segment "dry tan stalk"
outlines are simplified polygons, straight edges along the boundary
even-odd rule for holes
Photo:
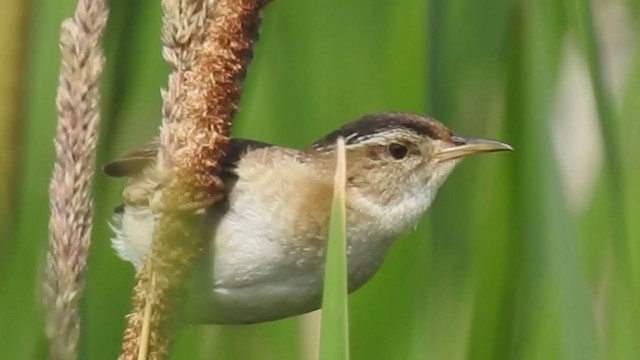
[[[56,159],[50,186],[50,200],[51,212],[49,225],[50,241],[47,262],[45,290],[45,303],[47,307],[47,317],[46,332],[51,342],[50,355],[52,359],[76,359],[80,326],[79,301],[84,289],[84,276],[90,241],[92,225],[92,202],[91,191],[99,122],[99,82],[104,66],[105,59],[101,47],[101,40],[106,26],[108,11],[105,2],[100,0],[79,0],[74,17],[63,21],[60,42],[62,60],[57,98],[58,121],[55,140]]]
[[[140,336],[140,342],[138,352],[138,360],[145,360],[148,355],[149,340],[151,317],[152,309],[152,305],[151,301],[146,301],[143,317],[142,329]],[[154,290],[155,284],[155,277],[152,273],[151,284],[151,292],[155,291]]]
[[[4,0],[0,13],[0,66],[0,173],[2,177],[0,184],[0,277],[6,262],[9,248],[15,240],[14,230],[17,195],[16,188],[18,184],[19,154],[21,129],[24,122],[22,116],[23,83],[25,64],[24,58],[28,42],[25,41],[28,3],[21,0]]]
[[[269,2],[265,0],[163,0],[163,56],[173,67],[167,90],[163,92],[163,125],[161,129],[161,149],[158,161],[161,172],[167,175],[163,189],[152,200],[151,206],[162,214],[157,222],[151,254],[146,260],[133,293],[133,312],[128,316],[121,359],[136,359],[141,341],[148,341],[148,359],[163,359],[168,357],[170,345],[178,324],[186,277],[193,263],[209,240],[204,229],[201,209],[219,199],[222,192],[222,183],[216,175],[219,168],[218,161],[226,147],[231,122],[237,110],[242,84],[258,34],[261,10]],[[148,303],[151,308],[149,339],[141,340],[144,310]],[[150,287],[151,277],[155,277],[155,285]]]

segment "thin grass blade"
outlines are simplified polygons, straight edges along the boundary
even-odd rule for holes
[[[319,360],[344,360],[349,359],[348,316],[347,285],[346,233],[345,185],[346,181],[346,161],[344,140],[340,137],[337,143],[337,161],[329,236],[327,249],[323,298],[323,308],[321,324],[319,355]]]

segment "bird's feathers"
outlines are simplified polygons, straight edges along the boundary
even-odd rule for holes
[[[431,139],[449,141],[452,135],[451,131],[435,119],[414,114],[406,113],[388,112],[385,113],[366,115],[355,121],[348,123],[315,142],[311,147],[316,149],[329,148],[333,148],[338,137],[344,137],[347,146],[356,144],[374,137],[379,137],[387,131],[402,131],[429,136]]]
[[[104,165],[102,169],[105,174],[112,177],[134,177],[142,172],[147,167],[155,163],[159,147],[159,141],[157,138],[127,153],[118,159]]]
[[[155,164],[160,143],[157,138],[150,142],[126,154],[120,158],[103,166],[103,172],[107,175],[113,177],[135,177],[142,174],[145,169]],[[251,140],[236,138],[231,138],[225,153],[220,162],[223,173],[233,173],[237,163],[243,154],[251,150],[261,148],[273,146],[267,143]]]

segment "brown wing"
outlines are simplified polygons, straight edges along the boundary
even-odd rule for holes
[[[103,172],[107,175],[114,177],[133,177],[139,174],[146,168],[153,165],[155,163],[159,146],[159,141],[157,138],[143,146],[126,154],[120,158],[103,166]],[[222,171],[226,173],[233,174],[238,161],[244,153],[250,150],[255,149],[274,146],[270,144],[251,140],[231,138],[225,156],[221,159]]]
[[[155,138],[150,142],[126,154],[120,158],[112,162],[105,164],[102,169],[105,174],[114,177],[133,177],[141,173],[146,168],[153,165],[155,163],[159,146],[159,139]]]

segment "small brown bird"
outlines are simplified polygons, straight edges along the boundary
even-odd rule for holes
[[[324,262],[336,161],[335,144],[339,137],[345,138],[347,163],[346,206],[347,210],[347,254],[349,291],[355,291],[374,275],[393,241],[413,227],[431,203],[438,189],[462,157],[477,153],[512,150],[509,145],[492,140],[457,136],[433,118],[408,113],[390,112],[365,116],[340,128],[302,150],[287,148],[249,140],[232,139],[222,163],[227,197],[207,210],[211,223],[211,246],[197,266],[190,294],[195,304],[190,314],[195,322],[227,324],[255,323],[279,319],[312,311],[320,307],[323,286]],[[149,251],[157,215],[150,210],[148,202],[158,185],[154,175],[157,147],[155,143],[106,165],[104,169],[108,175],[131,178],[123,193],[125,205],[117,208],[113,227],[116,235],[112,243],[120,257],[132,263],[138,270]]]

